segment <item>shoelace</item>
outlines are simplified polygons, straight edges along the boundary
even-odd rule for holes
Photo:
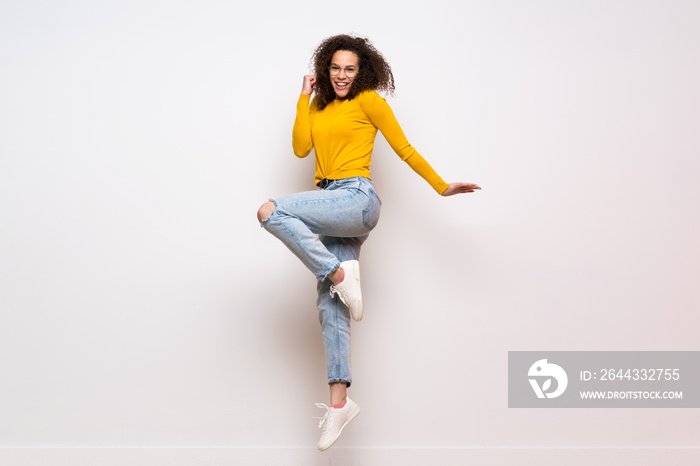
[[[333,408],[330,407],[322,403],[315,403],[316,406],[327,410],[326,414],[322,417],[314,417],[314,419],[320,419],[318,427],[323,429],[323,432],[325,432],[331,418],[332,418]]]
[[[335,297],[336,294],[343,304],[347,305],[346,300],[343,295],[340,291],[336,289],[335,285],[331,285],[330,289],[330,293],[331,297]]]

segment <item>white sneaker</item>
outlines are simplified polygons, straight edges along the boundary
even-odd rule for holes
[[[331,285],[330,289],[330,293],[332,297],[337,294],[341,301],[349,308],[352,318],[356,321],[360,321],[363,316],[363,312],[362,297],[360,285],[360,275],[359,262],[355,260],[341,262],[340,267],[345,271],[345,276],[342,282],[337,285]]]
[[[346,405],[342,408],[333,408],[321,403],[316,403],[317,407],[326,409],[327,411],[324,417],[320,418],[319,427],[323,430],[317,446],[320,451],[324,451],[330,447],[339,437],[344,427],[352,421],[360,412],[359,406],[349,398],[346,398]]]

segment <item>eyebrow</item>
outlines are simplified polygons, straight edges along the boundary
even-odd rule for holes
[[[348,65],[347,68],[354,68],[357,66],[355,65]],[[339,67],[341,66],[335,63],[331,63],[331,66],[335,66]]]

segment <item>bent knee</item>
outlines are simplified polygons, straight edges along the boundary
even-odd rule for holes
[[[267,201],[258,209],[257,216],[259,222],[261,223],[269,218],[269,217],[275,208],[275,204],[271,201]]]

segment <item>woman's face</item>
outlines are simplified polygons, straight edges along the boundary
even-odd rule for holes
[[[330,79],[337,98],[343,99],[347,96],[353,81],[357,75],[359,62],[358,56],[354,52],[339,50],[334,53],[331,59],[330,70]]]

